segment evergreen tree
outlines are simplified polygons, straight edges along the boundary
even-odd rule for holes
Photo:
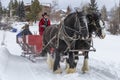
[[[15,0],[13,3],[12,7],[13,11],[13,15],[15,15],[16,17],[17,14],[18,2],[19,1]]]
[[[3,11],[2,8],[2,4],[0,0],[0,21],[2,18]]]
[[[8,5],[9,10],[13,8],[13,0],[10,0],[10,1]]]
[[[119,24],[119,28],[120,26],[120,0],[119,1],[118,12]]]
[[[107,10],[105,6],[106,5],[104,5],[101,10],[102,18],[103,20],[107,21],[108,19],[107,14]]]
[[[9,17],[13,16],[13,7],[14,3],[13,0],[10,0],[8,7],[9,11],[8,10],[8,15]]]
[[[119,5],[117,9],[118,19],[118,23],[119,31],[118,31],[120,35],[120,0],[119,1]]]
[[[31,5],[31,14],[30,15],[32,16],[32,20],[36,22],[38,15],[38,14],[42,9],[40,5],[38,0],[34,0]]]
[[[22,1],[23,2],[19,2],[17,10],[17,15],[21,21],[23,21],[25,17],[25,11],[24,2]]]
[[[20,14],[20,1],[17,8],[17,15],[19,18]]]
[[[98,11],[97,3],[96,0],[90,0],[88,11],[89,10],[90,13],[91,11],[94,12]]]
[[[7,16],[8,14],[8,10],[5,8],[3,8],[3,16]]]
[[[12,1],[14,0],[10,0],[8,7],[9,9],[10,16],[16,16],[17,14],[18,3],[17,0]]]
[[[2,4],[0,0],[0,16],[2,16],[3,11],[2,8]]]

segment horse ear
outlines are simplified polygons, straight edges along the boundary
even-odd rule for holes
[[[77,14],[79,13],[77,9],[75,10]]]
[[[79,13],[80,12],[76,9],[75,8],[76,14],[77,16]]]
[[[78,11],[78,7],[76,7],[74,8],[76,12],[80,12]]]

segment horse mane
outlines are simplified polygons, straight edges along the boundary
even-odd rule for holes
[[[75,11],[74,13],[71,13],[67,15],[67,17],[63,20],[65,21],[69,18],[66,18],[71,16],[73,17],[73,14],[75,14]]]
[[[73,24],[75,13],[75,12],[68,15],[67,16],[64,20],[65,21],[63,21],[65,26],[72,26]],[[72,20],[71,21],[71,22],[68,21]],[[68,23],[69,23],[69,24],[68,25]]]

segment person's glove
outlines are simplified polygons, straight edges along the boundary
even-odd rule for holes
[[[46,28],[46,26],[44,25],[41,26],[44,28]]]

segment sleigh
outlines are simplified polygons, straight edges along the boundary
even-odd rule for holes
[[[26,57],[32,61],[35,61],[36,57],[37,57],[41,54],[42,50],[42,36],[38,35],[25,35],[27,36],[17,37],[16,36],[16,41],[20,46],[22,50],[23,51],[21,56]]]

